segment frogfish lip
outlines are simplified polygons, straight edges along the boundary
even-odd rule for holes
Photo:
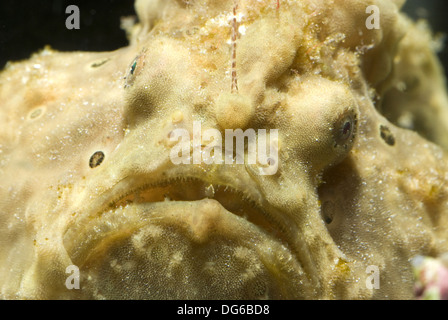
[[[263,206],[259,198],[256,200],[249,192],[240,190],[232,186],[221,184],[214,184],[201,179],[192,177],[188,178],[176,178],[155,183],[147,184],[143,184],[120,196],[109,202],[108,207],[113,209],[135,204],[165,203],[168,207],[171,202],[188,202],[209,199],[213,200],[229,213],[243,218],[258,227],[262,230],[278,238],[281,238],[281,227],[277,225],[272,219],[271,215]]]
[[[121,187],[113,188],[103,196],[99,206],[93,209],[92,214],[80,218],[75,225],[85,220],[91,221],[112,216],[114,212],[123,211],[141,210],[149,214],[155,207],[159,210],[165,208],[168,213],[173,205],[188,207],[189,203],[209,200],[208,203],[215,203],[214,209],[226,214],[231,218],[238,218],[239,223],[245,222],[254,226],[259,232],[268,234],[288,247],[288,240],[283,230],[285,226],[280,225],[269,210],[260,193],[241,190],[232,185],[211,183],[205,179],[183,176],[154,182],[148,182],[140,178],[124,181],[127,186],[126,191]],[[195,209],[200,211],[201,205]]]
[[[257,265],[256,271],[248,272],[263,280],[271,293],[275,292],[278,297],[298,298],[301,292],[292,282],[305,284],[308,280],[303,271],[300,262],[292,251],[282,231],[282,226],[278,226],[260,202],[243,191],[227,185],[213,184],[203,179],[188,177],[167,180],[149,184],[139,180],[129,184],[135,186],[128,191],[116,193],[112,192],[105,198],[101,207],[95,209],[96,215],[87,215],[74,220],[66,230],[63,240],[64,246],[72,262],[88,275],[89,279],[100,279],[113,261],[123,260],[122,254],[126,251],[126,258],[144,262],[140,267],[151,265],[151,273],[158,269],[162,276],[172,261],[160,264],[152,254],[156,251],[171,252],[189,252],[182,255],[188,265],[206,278],[210,262],[204,261],[212,252],[214,259],[221,260],[231,256],[228,251],[230,247],[237,260],[231,273],[241,268],[241,273],[252,265]],[[146,285],[154,288],[158,286],[156,276],[146,280]],[[134,274],[146,273],[139,268]],[[220,281],[227,281],[223,273]],[[244,282],[235,278],[230,281]],[[261,298],[256,295],[249,298]]]

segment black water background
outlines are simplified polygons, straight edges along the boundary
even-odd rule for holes
[[[5,0],[0,0],[0,70],[10,60],[15,60],[27,59],[33,53],[48,45],[58,50],[65,51],[111,51],[127,45],[127,39],[124,31],[120,29],[120,17],[125,16],[135,15],[133,4],[135,0]],[[404,9],[413,19],[424,18],[429,21],[434,31],[448,34],[448,0],[408,0]],[[65,21],[68,16],[65,12],[66,7],[73,4],[77,5],[81,12],[81,30],[68,30],[65,26]],[[448,41],[445,46],[439,54],[448,75]]]

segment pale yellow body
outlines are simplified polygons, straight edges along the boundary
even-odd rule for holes
[[[442,148],[448,148],[448,102],[441,69],[435,57],[429,32],[398,13],[403,1],[373,0],[282,0],[278,9],[275,0],[238,0],[238,35],[236,61],[238,92],[231,92],[233,0],[198,0],[186,2],[171,0],[137,0],[136,7],[141,22],[130,31],[130,45],[111,53],[59,53],[47,48],[26,61],[9,64],[0,76],[0,299],[202,298],[211,299],[389,299],[413,297],[413,279],[410,260],[417,255],[437,256],[448,251],[448,159]],[[192,130],[193,121],[201,121],[203,129],[279,129],[279,166],[276,175],[259,175],[259,164],[236,165],[174,165],[170,159],[170,133],[176,129]],[[366,29],[366,7],[375,3],[381,11],[381,29]],[[80,268],[80,290],[66,287],[68,266]],[[368,266],[378,266],[380,289],[368,287]],[[101,162],[90,157],[100,150],[105,155]],[[397,126],[418,130],[420,134]]]

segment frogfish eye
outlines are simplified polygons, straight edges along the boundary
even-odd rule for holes
[[[334,129],[335,134],[334,138],[335,142],[335,147],[340,146],[347,148],[348,146],[353,140],[355,134],[356,126],[356,117],[353,113],[348,115],[344,115],[336,124]]]

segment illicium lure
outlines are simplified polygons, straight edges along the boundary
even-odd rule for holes
[[[232,78],[231,93],[238,93],[237,67],[236,59],[237,57],[237,49],[238,27],[237,15],[238,7],[238,0],[234,0],[233,12],[232,27],[232,35],[231,39],[232,47],[232,60],[231,58],[232,63],[231,70]],[[280,7],[280,0],[276,0],[277,5],[276,7],[277,11]]]

